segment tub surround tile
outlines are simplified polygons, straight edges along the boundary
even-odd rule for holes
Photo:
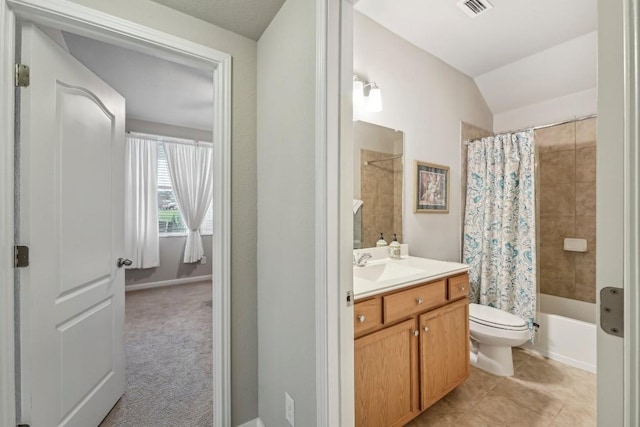
[[[585,302],[596,303],[596,288],[595,284],[582,284],[576,281],[574,293],[574,298]]]
[[[535,142],[540,153],[549,151],[570,150],[575,148],[576,134],[576,126],[575,122],[565,124],[542,129],[535,131]]]
[[[575,211],[577,216],[590,216],[595,217],[596,213],[596,189],[594,183],[576,183],[575,192],[575,198],[576,204]]]
[[[576,158],[574,150],[567,150],[563,151],[549,151],[540,153],[539,160],[540,181],[542,185],[549,186],[556,184],[570,184],[576,182]]]
[[[597,136],[597,119],[595,118],[585,120],[577,121],[576,124],[576,146],[579,148],[592,146],[596,146]]]
[[[579,216],[575,218],[575,237],[585,239],[587,240],[587,251],[595,253],[596,235],[596,216]]]
[[[538,161],[539,241],[539,285],[542,292],[582,301],[593,302],[595,298],[596,200],[596,160],[597,122],[595,118],[539,130],[535,134],[538,153]],[[564,238],[583,238],[587,240],[588,253],[567,252],[563,250]]]
[[[576,182],[587,183],[596,183],[596,146],[593,147],[581,148],[576,150],[575,160]]]
[[[540,217],[555,216],[571,216],[575,215],[576,203],[576,183],[558,184],[551,184],[545,185],[541,183],[540,206]]]

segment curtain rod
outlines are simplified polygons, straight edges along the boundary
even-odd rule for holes
[[[511,131],[505,132],[501,132],[493,135],[510,133],[514,133],[529,130],[533,130],[533,131],[561,125],[579,121],[587,120],[592,118],[596,118],[598,114],[592,114],[590,115],[584,116],[572,119],[554,123],[550,124],[542,125]],[[474,139],[472,140],[466,140],[462,142],[466,145],[479,139]]]
[[[204,145],[213,146],[212,142],[207,141],[203,141],[193,140],[182,138],[170,137],[162,135],[146,133],[127,131],[126,134],[157,142],[163,141],[181,144],[190,145]]]
[[[404,155],[400,154],[398,155],[397,155],[382,159],[367,161],[364,162],[364,165],[370,165],[370,164],[384,161],[393,160],[401,158]]]

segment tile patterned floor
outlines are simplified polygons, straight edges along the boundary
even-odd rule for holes
[[[466,427],[496,427],[500,426],[519,427],[591,427],[596,426],[596,375],[560,363],[520,349],[514,349],[514,365],[515,375],[511,377],[499,377],[472,367],[470,378],[464,383],[407,425],[407,427],[447,426]]]

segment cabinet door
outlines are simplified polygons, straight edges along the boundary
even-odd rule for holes
[[[466,299],[448,305],[439,309],[422,315],[419,319],[420,328],[421,392],[421,410],[426,409],[465,380],[469,374],[469,334],[468,303]]]
[[[410,420],[419,412],[418,385],[418,352],[417,319],[412,319],[355,340],[354,356],[355,380],[355,415],[356,427],[378,427],[401,426]]]

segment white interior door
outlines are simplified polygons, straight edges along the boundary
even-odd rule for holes
[[[21,30],[21,63],[31,66],[31,85],[20,90],[20,127],[19,216],[17,220],[21,244],[30,246],[30,266],[17,270],[20,287],[21,373],[21,397],[22,421],[34,427],[65,426],[93,427],[98,425],[124,392],[124,270],[115,264],[124,251],[123,204],[124,121],[125,103],[123,98],[34,26],[26,23]]]

